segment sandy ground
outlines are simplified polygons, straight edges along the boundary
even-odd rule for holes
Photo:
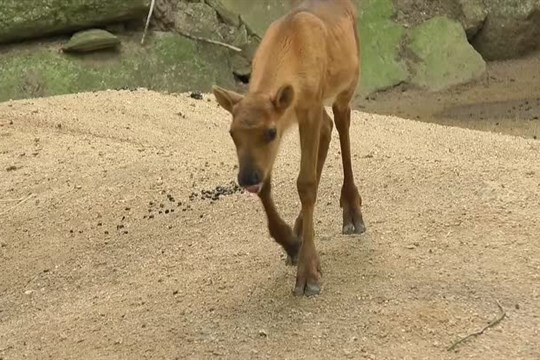
[[[263,212],[256,198],[227,188],[236,177],[234,148],[227,132],[230,117],[210,99],[196,100],[184,95],[168,96],[146,91],[72,95],[0,104],[0,359],[183,359],[188,358],[271,359],[540,359],[540,141],[406,120],[394,117],[354,112],[352,146],[355,174],[365,203],[363,212],[369,232],[359,237],[341,236],[340,187],[342,179],[337,136],[335,132],[320,188],[316,219],[316,241],[324,271],[322,295],[309,299],[292,296],[295,268],[285,266],[283,252],[268,236]],[[293,132],[285,143],[275,169],[276,202],[286,219],[293,221],[300,207],[294,184],[299,162],[297,134]],[[459,338],[478,330],[500,316],[497,300],[507,314],[500,323],[449,352],[445,349]],[[207,197],[193,196],[203,190],[211,191]]]

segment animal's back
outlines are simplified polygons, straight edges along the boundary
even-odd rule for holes
[[[287,15],[273,22],[267,31],[254,58],[252,79],[250,87],[254,89],[272,89],[280,86],[283,80],[288,80],[296,88],[308,97],[315,96],[325,99],[332,98],[357,81],[359,64],[358,38],[356,32],[356,9],[350,0],[306,0],[301,3]],[[313,94],[316,89],[321,94]]]

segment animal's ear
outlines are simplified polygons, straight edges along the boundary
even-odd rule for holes
[[[212,91],[219,105],[229,112],[232,113],[233,106],[243,99],[243,95],[237,93],[233,91],[227,90],[215,85],[212,87]]]
[[[292,104],[294,97],[294,88],[290,85],[283,85],[277,92],[273,100],[273,103],[276,109],[280,112],[284,111]]]

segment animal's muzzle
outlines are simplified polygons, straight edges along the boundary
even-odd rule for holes
[[[258,185],[263,181],[262,173],[258,170],[253,168],[247,168],[245,169],[241,169],[238,175],[238,182],[240,186],[246,188]]]

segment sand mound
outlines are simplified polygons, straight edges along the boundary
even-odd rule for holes
[[[208,95],[199,101],[186,95],[168,96],[146,91],[105,92],[0,103],[0,359],[36,358],[76,359],[133,358],[306,358],[438,359],[456,357],[445,348],[458,338],[479,329],[498,316],[497,299],[509,315],[498,326],[459,347],[460,357],[533,359],[539,357],[540,295],[538,288],[540,268],[540,142],[355,112],[352,128],[352,149],[355,173],[365,204],[363,212],[369,232],[359,237],[342,237],[339,195],[342,178],[336,131],[323,175],[316,215],[316,238],[324,273],[322,295],[312,300],[292,297],[295,269],[284,265],[282,250],[268,237],[263,210],[256,198],[241,193],[234,187],[236,157],[228,132],[229,117]],[[275,172],[275,198],[285,218],[292,222],[300,208],[295,188],[299,161],[297,134],[292,132],[283,146]]]

